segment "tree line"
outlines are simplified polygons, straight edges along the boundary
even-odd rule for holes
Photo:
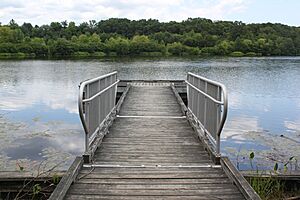
[[[45,57],[50,58],[61,57],[65,58],[70,57],[77,57],[81,58],[88,57],[119,56],[135,55],[136,56],[249,56],[289,56],[300,55],[300,27],[289,26],[277,23],[251,24],[247,24],[237,21],[214,21],[202,18],[190,18],[181,22],[169,21],[171,22],[160,22],[154,19],[144,20],[133,20],[118,18],[113,18],[106,20],[102,20],[98,22],[94,20],[77,25],[73,22],[53,22],[48,25],[34,26],[30,23],[24,23],[20,26],[12,19],[8,25],[0,25],[0,58],[29,57]]]

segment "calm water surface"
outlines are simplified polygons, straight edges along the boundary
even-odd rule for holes
[[[66,168],[75,156],[83,152],[84,136],[78,115],[77,104],[78,84],[83,80],[117,70],[121,79],[185,79],[186,73],[190,71],[223,83],[227,86],[229,93],[229,114],[225,129],[222,134],[222,153],[230,157],[240,169],[251,169],[248,157],[250,151],[255,151],[254,164],[261,169],[272,166],[275,162],[284,163],[293,155],[300,161],[300,57],[276,57],[272,58],[224,58],[202,59],[169,59],[127,60],[51,61],[0,61],[0,170],[17,170],[21,164],[27,171],[43,163],[46,167],[60,163],[62,168]]]

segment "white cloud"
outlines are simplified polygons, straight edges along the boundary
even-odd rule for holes
[[[242,106],[243,106],[241,98],[243,97],[239,94],[234,92],[231,92],[229,95],[229,107],[232,109],[240,109],[241,107]]]
[[[188,18],[189,17],[204,17],[219,20],[225,19],[228,14],[242,12],[247,6],[250,0],[163,0],[110,0],[88,0],[84,1],[80,0],[66,0],[62,1],[54,0],[43,0],[39,1],[19,0],[12,1],[4,0],[0,0],[0,17],[3,24],[7,24],[12,18],[20,24],[24,22],[30,22],[34,24],[47,24],[53,21],[61,21],[65,20],[70,21],[74,21],[78,23],[93,19],[98,20],[116,17],[134,19],[147,19],[149,18],[158,19],[162,21],[169,21],[173,20],[180,21]]]
[[[299,120],[293,121],[284,121],[284,123],[285,127],[291,130],[298,131],[300,131],[300,118]]]
[[[183,14],[184,18],[193,17],[202,17],[209,18],[215,20],[220,20],[225,19],[227,15],[243,11],[246,7],[249,1],[243,0],[207,0],[203,5],[198,7],[198,6],[193,7],[193,5],[192,5],[188,7],[184,7],[182,14]]]
[[[66,90],[62,88],[56,89],[52,86],[47,83],[49,82],[42,82],[36,79],[30,86],[25,84],[14,89],[10,88],[5,88],[0,94],[1,97],[0,102],[0,110],[11,111],[16,111],[28,108],[36,104],[41,102],[46,105],[53,109],[64,109],[71,113],[78,113],[77,104],[77,98],[73,98],[77,96],[77,90],[72,90],[73,86],[72,83],[65,85]]]
[[[249,132],[261,132],[262,130],[263,129],[259,126],[259,122],[258,119],[254,117],[244,116],[239,116],[231,119],[227,122],[223,131],[221,135],[221,137],[226,139],[231,138],[240,140],[244,140],[246,139],[244,135],[245,134]]]

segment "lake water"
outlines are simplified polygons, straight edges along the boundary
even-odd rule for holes
[[[190,71],[223,83],[227,86],[229,93],[229,109],[228,118],[222,136],[222,153],[229,156],[234,163],[238,165],[239,169],[251,169],[248,157],[251,151],[255,152],[254,164],[260,169],[271,167],[275,162],[286,163],[290,157],[295,156],[291,168],[296,165],[295,158],[300,159],[300,57],[272,57],[270,58],[221,58],[199,59],[131,59],[74,61],[65,60],[51,61],[28,60],[24,61],[0,61],[0,170],[16,170],[21,166],[28,170],[33,169],[39,165],[50,166],[57,164],[62,168],[66,168],[75,156],[82,154],[84,146],[84,135],[78,115],[77,104],[78,84],[83,80],[101,75],[116,70],[119,74],[119,79],[181,79],[185,79],[186,73]]]

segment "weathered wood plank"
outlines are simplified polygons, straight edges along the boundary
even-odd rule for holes
[[[131,178],[131,174],[133,177],[141,177],[145,175],[149,175],[150,176],[155,175],[159,175],[164,176],[170,174],[176,174],[176,178],[180,178],[181,176],[185,177],[186,176],[195,175],[194,178],[198,178],[198,175],[203,175],[203,179],[205,176],[210,177],[214,177],[220,175],[219,177],[223,177],[221,176],[225,174],[223,172],[221,169],[205,168],[194,170],[187,168],[186,168],[182,170],[173,170],[169,168],[167,168],[164,170],[159,170],[156,168],[149,170],[149,168],[144,169],[144,172],[142,169],[140,170],[135,169],[135,171],[130,170],[130,168],[126,171],[120,170],[123,168],[117,168],[114,170],[109,171],[105,171],[101,170],[99,171],[94,170],[93,173],[89,173],[89,171],[85,170],[81,170],[80,174],[91,174],[91,179],[95,175],[100,176],[104,175],[102,176],[112,175],[112,177],[117,176],[119,177],[126,176],[125,178]]]
[[[100,153],[98,152],[95,156],[107,155],[111,155],[128,156],[136,156],[134,155],[141,156],[159,156],[167,156],[186,157],[195,157],[205,155],[207,155],[207,152],[203,151],[192,151],[187,155],[178,154],[177,152],[170,152],[152,151],[126,151],[128,152],[121,151],[114,149],[111,150],[113,151],[103,151]]]
[[[104,164],[111,165],[130,165],[128,164],[136,165],[168,165],[172,166],[177,165],[185,165],[210,164],[211,162],[212,161],[208,159],[199,161],[195,161],[191,159],[185,159],[187,160],[181,159],[171,159],[167,160],[161,159],[147,159],[149,158],[141,159],[142,158],[133,159],[128,158],[104,159],[105,158],[98,159],[97,158],[93,160],[96,162],[100,162]]]
[[[157,154],[155,153],[170,154],[183,154],[188,153],[195,154],[199,153],[200,154],[204,154],[204,151],[200,149],[196,148],[187,148],[175,149],[170,148],[166,149],[158,148],[160,149],[152,149],[150,148],[146,149],[142,149],[142,147],[138,148],[136,146],[136,150],[135,148],[116,148],[118,147],[113,148],[109,147],[111,148],[102,149],[102,151],[97,153],[96,155],[103,153],[101,152],[108,153],[118,153],[122,152],[127,153],[135,153],[133,152],[142,153],[149,153]]]
[[[165,151],[162,151],[162,149],[153,149],[131,148],[118,148],[106,147],[108,148],[103,148],[102,147],[101,152],[98,152],[94,155],[98,155],[102,153],[109,153],[107,154],[116,153],[124,153],[128,154],[133,153],[141,154],[139,153],[150,154],[175,154],[179,155],[180,154],[183,156],[182,154],[189,153],[189,155],[192,154],[196,154],[194,155],[201,154],[208,154],[204,150],[196,148],[180,149],[174,149],[168,148],[170,149],[165,149]],[[170,151],[167,151],[168,150]]]
[[[62,177],[65,173],[65,171],[61,171],[51,172],[44,174],[33,174],[32,172],[20,171],[0,171],[0,182],[5,182],[12,181],[10,182],[19,181],[30,180],[41,181],[52,180],[53,176],[55,176]]]
[[[202,148],[196,145],[190,145],[192,146],[185,145],[175,146],[169,145],[163,146],[154,144],[150,145],[149,144],[145,147],[144,145],[138,144],[130,144],[125,146],[125,145],[107,144],[103,144],[103,149],[107,148],[111,149],[116,148],[114,149],[131,150],[145,150],[149,151],[149,150],[153,151],[157,151],[176,152],[181,152],[185,150],[188,151],[192,150],[197,151],[203,150],[202,149]]]
[[[72,188],[72,189],[77,190],[94,189],[103,190],[201,190],[209,190],[214,189],[222,191],[222,189],[232,189],[233,187],[229,184],[214,184],[210,183],[202,184],[182,184],[184,185],[176,184],[177,185],[171,184],[159,184],[161,185],[156,184],[152,185],[148,184],[147,185],[131,184],[126,185],[124,184],[118,185],[120,184],[94,184],[80,183],[76,183]]]
[[[137,141],[132,141],[131,140],[130,145],[146,145],[157,146],[161,145],[168,146],[184,146],[182,145],[189,146],[197,146],[198,148],[199,144],[195,141],[181,141],[183,142],[175,141],[147,141],[149,142],[145,141],[141,142]],[[110,141],[112,142],[103,141],[103,146],[104,144],[109,145],[116,145],[120,146],[124,145],[128,145],[129,141]]]
[[[208,174],[210,173],[202,173],[188,172],[176,174],[171,172],[167,173],[155,173],[155,172],[151,174],[103,174],[93,173],[87,174],[89,173],[80,173],[79,176],[85,176],[85,178],[100,179],[110,178],[111,179],[152,179],[156,178],[163,179],[171,179],[173,178],[180,179],[201,178],[206,179],[210,178],[210,179],[222,177],[226,178],[228,176],[222,172],[220,173]]]
[[[166,162],[160,161],[162,162],[156,161],[147,161],[149,162],[143,161],[131,161],[127,162],[123,161],[124,162],[118,161],[106,161],[96,160],[95,163],[98,163],[104,165],[110,165],[115,166],[113,165],[128,166],[140,166],[144,165],[149,166],[155,166],[159,165],[166,166],[180,166],[178,165],[187,166],[185,165],[192,166],[196,166],[194,167],[201,165],[207,165],[211,164],[211,161],[204,161],[186,162],[171,162],[173,161]]]
[[[246,199],[253,200],[259,200],[261,199],[258,194],[254,191],[250,185],[246,180],[237,170],[229,160],[227,157],[222,157],[221,159],[221,163],[225,172],[229,177],[242,192]]]
[[[86,188],[82,189],[76,188],[72,188],[69,190],[69,194],[81,194],[79,195],[86,194],[103,195],[112,196],[116,195],[121,196],[121,195],[134,196],[175,196],[179,195],[188,196],[204,195],[221,194],[241,194],[238,190],[230,188],[216,189],[196,190],[180,190],[172,189],[156,190],[158,189],[145,190],[141,189],[133,190],[108,189],[94,188]]]
[[[158,173],[163,172],[172,172],[176,173],[185,172],[207,172],[214,173],[219,172],[219,173],[223,172],[222,168],[219,166],[213,166],[215,165],[208,167],[180,167],[176,166],[172,167],[139,167],[131,168],[117,167],[119,168],[107,167],[95,168],[93,169],[93,173],[143,173],[154,172]],[[83,172],[87,173],[91,171],[91,167],[85,167],[81,169],[82,174]]]
[[[107,160],[121,159],[120,160],[126,159],[130,159],[149,160],[168,160],[168,161],[172,160],[176,160],[185,161],[194,160],[195,158],[209,160],[209,157],[205,155],[200,156],[193,154],[195,155],[183,156],[177,156],[176,154],[170,155],[164,155],[166,156],[158,155],[145,155],[141,154],[125,155],[115,155],[117,154],[107,155],[100,154],[94,157],[98,159],[99,161],[100,159]]]
[[[68,170],[59,183],[56,188],[51,195],[49,199],[50,200],[62,200],[66,194],[68,192],[69,188],[77,176],[83,164],[83,158],[81,157],[76,157],[70,168]]]
[[[281,173],[276,171],[271,170],[259,171],[253,171],[249,170],[251,171],[241,171],[241,174],[246,178],[262,177],[267,178],[271,177],[280,180],[300,182],[300,172],[299,170],[295,171],[289,171]]]
[[[96,195],[91,195],[84,194],[86,195],[68,195],[66,199],[70,200],[87,199],[93,199],[104,200],[102,199],[109,200],[179,200],[186,199],[195,200],[193,199],[200,200],[214,200],[218,199],[227,200],[240,200],[244,198],[239,194],[233,194],[213,195],[206,195],[188,196],[184,196],[180,195],[174,196],[128,196],[121,196],[123,195],[117,196],[112,196],[100,195],[102,196]]]
[[[181,136],[169,134],[170,135],[163,134],[165,135],[156,135],[149,133],[150,134],[145,134],[143,135],[147,138],[137,138],[138,134],[133,134],[115,135],[115,137],[108,136],[105,140],[106,142],[111,141],[133,141],[137,142],[142,141],[146,142],[153,141],[157,142],[158,141],[169,141],[167,140],[175,141],[179,142],[184,140],[189,141],[194,141],[194,137],[190,136]]]
[[[104,179],[84,178],[77,181],[76,183],[98,184],[115,184],[122,185],[120,184],[131,185],[129,184],[138,185],[153,185],[158,184],[156,185],[170,184],[175,185],[179,184],[180,185],[185,184],[189,185],[208,184],[230,184],[231,186],[231,181],[226,177],[217,177],[219,178],[211,179],[207,178],[195,179],[174,179],[124,179]]]

